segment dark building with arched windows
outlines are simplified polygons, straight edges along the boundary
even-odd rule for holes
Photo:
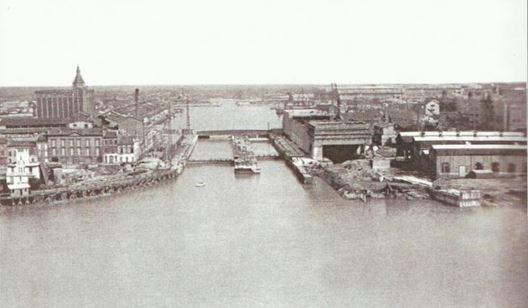
[[[527,164],[527,158],[526,156],[527,146],[518,144],[443,144],[439,145],[432,145],[430,150],[429,161],[431,164],[431,168],[436,177],[464,177],[470,172],[474,170],[488,170],[497,176],[509,174],[512,175],[526,174]]]

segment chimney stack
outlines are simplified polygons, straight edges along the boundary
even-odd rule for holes
[[[140,89],[136,88],[134,93],[135,107],[135,116],[137,119],[138,115],[138,102],[139,94],[139,90]]]

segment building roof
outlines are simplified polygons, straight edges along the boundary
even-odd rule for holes
[[[527,137],[523,132],[510,132],[488,131],[458,131],[460,132],[454,131],[409,131],[407,132],[400,132],[399,135],[403,137],[405,136],[414,137],[436,136],[440,136],[444,137],[449,136],[467,136],[488,137],[494,136],[497,137]]]
[[[527,143],[527,137],[511,136],[467,136],[420,136],[418,137],[407,137],[412,139],[416,142],[445,142],[456,141],[465,142],[463,141],[472,142],[522,142]]]
[[[19,118],[8,118],[0,119],[0,126],[11,127],[37,127],[58,126],[66,126],[69,121],[66,119],[40,119],[32,117],[23,117]]]
[[[70,88],[54,88],[52,89],[39,90],[35,91],[36,96],[37,95],[58,95],[56,94],[63,95],[73,95],[74,91]]]
[[[12,139],[13,140],[9,140],[7,147],[25,148],[36,147],[36,145],[35,141],[26,140],[22,140]]]
[[[53,129],[48,132],[48,136],[70,136],[74,135],[85,136],[102,136],[103,134],[103,129],[101,128],[95,127],[97,128],[89,128],[77,129],[65,128]]]
[[[522,156],[526,155],[527,147],[526,145],[518,145],[496,144],[472,144],[468,145],[464,144],[444,144],[440,145],[432,145],[430,150],[440,155],[522,155]]]
[[[121,136],[118,140],[118,145],[130,145],[134,144],[134,140],[133,137],[129,136]]]
[[[113,130],[105,130],[104,133],[104,138],[109,139],[117,138],[118,134],[117,135],[117,131]]]
[[[447,144],[442,144],[440,145],[434,145],[430,146],[435,150],[452,149],[487,149],[512,150],[526,150],[528,146],[524,145],[520,145],[500,144]]]
[[[350,121],[328,120],[309,120],[307,123],[311,126],[315,128],[326,129],[342,129],[347,128],[354,129],[358,128],[363,129],[368,129],[369,125],[367,123],[360,121]]]

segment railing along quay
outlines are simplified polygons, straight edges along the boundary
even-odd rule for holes
[[[85,199],[117,193],[135,188],[149,186],[165,181],[176,178],[183,170],[184,164],[182,164],[176,168],[168,170],[156,171],[146,174],[130,175],[108,180],[103,180],[93,183],[87,182],[80,184],[67,187],[60,187],[51,189],[37,190],[27,196],[15,197],[0,197],[0,203],[3,205],[17,205],[43,203],[50,203],[64,201],[70,201],[80,199]]]

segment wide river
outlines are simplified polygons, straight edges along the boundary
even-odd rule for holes
[[[381,200],[365,203],[342,200],[328,185],[320,181],[311,186],[302,186],[283,161],[263,161],[261,175],[235,177],[231,166],[189,166],[175,182],[97,200],[47,206],[5,207],[0,209],[0,307],[526,307],[528,302],[528,222],[524,206],[463,209],[446,206],[430,201],[407,201]],[[270,108],[228,105],[223,107],[198,107],[191,110],[193,126],[207,128],[209,123],[217,128],[263,128],[280,126],[280,120]],[[226,140],[199,141],[193,157],[226,157],[231,151]],[[259,152],[274,151],[266,143],[257,144]],[[203,187],[195,187],[200,180],[207,184]]]

